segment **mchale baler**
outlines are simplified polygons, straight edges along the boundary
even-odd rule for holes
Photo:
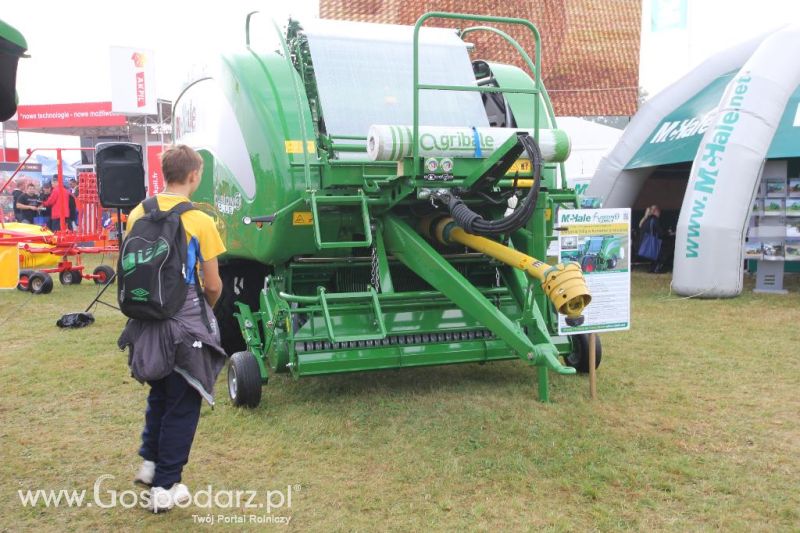
[[[541,260],[553,238],[555,213],[560,204],[576,205],[576,194],[566,187],[562,164],[571,150],[567,135],[558,129],[539,72],[541,40],[536,27],[527,20],[429,12],[412,27],[321,21],[301,25],[291,20],[285,34],[272,25],[280,40],[279,49],[256,47],[254,17],[248,15],[245,53],[223,56],[216,71],[188,85],[174,103],[176,141],[196,147],[206,161],[202,183],[193,200],[212,206],[228,249],[220,264],[224,292],[215,310],[226,349],[233,353],[228,375],[230,396],[235,405],[256,406],[271,373],[289,373],[295,377],[459,363],[475,363],[520,358],[538,369],[539,399],[548,401],[548,370],[567,375],[586,367],[588,344],[583,338],[557,336],[557,313],[563,313],[570,324],[579,324],[591,297],[577,263],[549,264]],[[519,51],[533,76],[514,66],[470,59],[465,36],[478,31],[495,33]],[[422,27],[430,17],[514,25],[535,35],[535,63],[511,36],[493,27],[478,26],[460,30]]]

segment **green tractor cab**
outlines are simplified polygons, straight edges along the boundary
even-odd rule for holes
[[[623,240],[618,236],[594,236],[587,238],[583,246],[578,251],[573,260],[581,264],[581,268],[585,272],[603,271],[615,269],[620,261],[624,259],[624,253]]]

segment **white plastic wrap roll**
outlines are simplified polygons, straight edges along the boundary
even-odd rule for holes
[[[488,157],[510,137],[518,131],[527,131],[532,137],[534,130],[519,130],[512,128],[484,128],[420,126],[419,131],[420,157]],[[412,136],[413,127],[405,125],[374,125],[369,128],[367,146],[367,152],[371,161],[398,161],[405,157],[411,156],[413,152]],[[569,138],[564,130],[539,129],[539,146],[544,160],[548,162],[561,162],[566,160],[569,155],[571,147]],[[481,149],[476,150],[476,136]]]

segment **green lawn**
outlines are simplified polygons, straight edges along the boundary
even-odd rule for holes
[[[224,372],[219,381],[217,408],[204,407],[192,457],[183,477],[190,489],[257,490],[262,503],[267,490],[293,488],[292,506],[272,513],[293,518],[289,529],[307,531],[356,530],[667,530],[800,531],[800,281],[789,279],[789,296],[754,295],[750,281],[742,298],[703,302],[670,296],[668,276],[634,273],[633,330],[603,336],[604,358],[598,376],[599,401],[590,402],[586,377],[552,376],[552,404],[536,402],[536,372],[520,361],[305,379],[296,382],[281,376],[272,379],[257,411],[233,409],[228,400]],[[196,527],[192,515],[207,515],[208,509],[189,508],[155,516],[138,509],[22,507],[18,489],[88,489],[106,473],[102,489],[130,490],[147,389],[128,376],[125,357],[114,345],[124,319],[114,310],[98,308],[94,325],[78,331],[59,331],[54,322],[64,312],[82,310],[96,292],[94,284],[56,288],[51,295],[33,296],[15,291],[0,291],[0,447],[0,530],[120,530]],[[212,509],[212,514],[247,516],[252,510]]]

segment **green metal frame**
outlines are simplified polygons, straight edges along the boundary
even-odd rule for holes
[[[318,195],[316,191],[312,191],[310,195],[310,203],[313,220],[314,237],[317,248],[321,249],[368,247],[372,245],[373,240],[370,221],[370,215],[366,195],[360,189],[356,196],[330,195]],[[320,205],[328,205],[341,206],[357,204],[361,207],[361,214],[365,239],[357,241],[340,241],[326,242],[322,240],[321,229],[321,220],[319,208]]]
[[[541,38],[538,29],[529,21],[525,19],[440,12],[430,12],[421,16],[417,21],[414,27],[413,42],[413,121],[412,134],[413,152],[412,157],[413,167],[418,173],[421,166],[419,151],[419,96],[420,90],[464,91],[486,93],[514,93],[535,95],[534,102],[534,140],[538,143],[539,111],[539,95],[542,89],[540,69],[541,61]],[[442,19],[477,21],[495,23],[501,23],[524,26],[533,33],[535,44],[535,64],[519,43],[506,33],[494,28],[481,26],[470,28],[466,32],[481,31],[490,31],[500,36],[515,48],[520,54],[534,76],[534,89],[509,88],[505,89],[499,87],[483,86],[470,86],[423,84],[419,83],[419,31],[426,21],[433,18]]]

